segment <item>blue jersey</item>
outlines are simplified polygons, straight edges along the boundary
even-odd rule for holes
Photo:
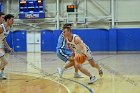
[[[72,56],[72,52],[67,48],[66,41],[62,35],[62,33],[61,33],[58,39],[58,41],[56,49],[56,53],[59,58],[65,62],[67,62],[70,56],[71,57]]]
[[[66,45],[66,41],[62,35],[62,33],[61,33],[58,39],[57,45],[56,49],[68,49]]]

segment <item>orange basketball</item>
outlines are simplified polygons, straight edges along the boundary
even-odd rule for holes
[[[76,62],[79,64],[81,64],[85,62],[86,58],[87,57],[83,54],[76,54],[75,57]]]

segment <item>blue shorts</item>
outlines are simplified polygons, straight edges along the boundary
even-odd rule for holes
[[[59,58],[65,62],[67,62],[70,56],[71,57],[72,56],[72,52],[70,50],[66,49],[57,49],[56,53]]]

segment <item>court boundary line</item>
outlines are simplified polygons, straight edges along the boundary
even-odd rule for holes
[[[51,79],[46,76],[44,77],[45,76],[41,76],[41,74],[35,73],[35,74],[31,73],[33,74],[29,73],[24,74],[26,73],[22,74],[23,75],[35,77],[35,79],[28,80],[30,81],[38,79],[44,79],[49,80],[61,85],[62,86],[66,89],[68,93],[72,93],[68,87],[63,84],[58,82],[58,81]],[[22,75],[20,73],[12,73],[10,74],[15,74]],[[39,76],[34,75],[36,74],[39,75]],[[8,80],[10,80],[9,78]],[[26,80],[25,82],[27,82]]]

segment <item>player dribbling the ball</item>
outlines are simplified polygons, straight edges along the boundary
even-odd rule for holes
[[[63,27],[62,31],[63,35],[66,39],[67,44],[70,49],[75,53],[75,57],[77,57],[78,54],[82,55],[80,56],[85,56],[88,61],[91,66],[96,68],[99,72],[99,75],[102,76],[103,74],[103,72],[97,63],[96,64],[91,54],[91,52],[89,48],[81,39],[78,35],[74,34],[73,35],[71,31],[72,31],[70,27]],[[89,80],[88,84],[91,84],[97,80],[95,76],[94,76],[84,67],[83,67],[82,63],[84,62],[79,62],[78,58],[74,58],[76,59],[77,63],[76,61],[76,65],[81,72],[88,76],[89,76],[90,80]],[[79,59],[81,58],[79,55],[79,58]],[[85,60],[84,61],[85,63]]]

